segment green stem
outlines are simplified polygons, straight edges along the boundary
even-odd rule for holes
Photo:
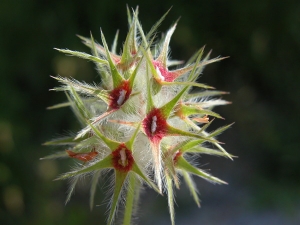
[[[166,175],[166,180],[168,196],[168,200],[169,210],[171,222],[172,225],[175,225],[175,220],[174,203],[173,187],[173,183],[171,178],[168,174],[167,172]]]
[[[124,218],[123,225],[129,225],[131,224],[131,220],[134,202],[134,194],[136,186],[136,176],[132,173],[130,173],[129,176],[129,181],[127,195],[126,200],[125,213]]]

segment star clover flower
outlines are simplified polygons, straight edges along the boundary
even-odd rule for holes
[[[49,108],[71,107],[83,128],[72,136],[57,139],[44,143],[48,145],[54,145],[65,146],[62,151],[46,157],[43,159],[51,159],[63,157],[72,158],[76,161],[76,167],[69,172],[61,175],[56,179],[70,179],[71,183],[66,202],[69,201],[79,179],[83,176],[88,176],[92,178],[90,205],[92,209],[97,185],[101,176],[112,170],[113,189],[109,206],[108,224],[114,223],[119,206],[124,205],[124,215],[123,224],[131,224],[134,206],[140,198],[140,189],[145,185],[162,195],[166,193],[168,200],[171,222],[175,225],[174,198],[174,188],[179,188],[181,176],[189,189],[197,205],[201,206],[197,189],[191,175],[200,177],[213,183],[226,184],[226,182],[209,174],[195,166],[188,156],[205,154],[233,158],[225,150],[215,137],[229,128],[231,124],[210,132],[206,130],[215,118],[223,118],[218,114],[212,111],[213,107],[230,103],[219,97],[227,92],[216,91],[213,87],[196,82],[206,65],[222,60],[224,57],[209,59],[210,53],[205,56],[203,47],[184,66],[182,61],[170,60],[169,55],[171,37],[175,30],[177,22],[173,24],[159,44],[154,44],[155,32],[167,13],[145,34],[137,17],[138,9],[131,11],[127,9],[128,14],[129,30],[123,46],[122,55],[117,55],[116,50],[118,36],[117,32],[111,51],[101,30],[102,44],[98,44],[93,38],[79,37],[91,50],[91,54],[65,49],[56,49],[60,52],[92,61],[96,66],[101,79],[99,83],[89,84],[72,79],[59,76],[53,78],[59,81],[62,85],[52,90],[65,92],[69,102],[59,104]],[[171,69],[173,65],[182,66],[175,69]]]

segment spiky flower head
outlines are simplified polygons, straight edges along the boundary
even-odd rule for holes
[[[101,30],[101,44],[96,43],[92,35],[88,38],[79,36],[91,50],[92,54],[62,49],[57,50],[68,55],[76,56],[94,62],[100,75],[100,83],[92,85],[75,80],[59,76],[55,77],[62,85],[52,90],[65,92],[69,102],[52,107],[70,106],[83,127],[76,135],[54,140],[46,143],[48,145],[65,145],[64,150],[43,159],[51,159],[61,157],[72,158],[77,161],[77,166],[71,171],[61,175],[58,179],[68,179],[72,180],[67,199],[68,202],[80,177],[88,175],[92,178],[90,206],[93,207],[96,188],[99,178],[109,170],[113,170],[113,190],[111,194],[107,224],[113,223],[119,205],[123,202],[125,210],[123,224],[130,224],[133,212],[132,208],[139,198],[140,190],[144,184],[161,194],[166,193],[168,197],[169,208],[172,224],[174,224],[174,204],[173,187],[180,188],[179,175],[183,177],[197,205],[200,206],[197,189],[192,179],[193,174],[213,183],[224,184],[225,182],[194,166],[187,155],[195,155],[206,154],[233,158],[221,146],[216,137],[231,125],[225,126],[211,132],[206,131],[213,118],[223,118],[211,110],[215,106],[227,104],[228,102],[218,97],[226,92],[216,91],[210,86],[195,82],[206,65],[224,59],[220,57],[209,60],[210,52],[204,57],[204,48],[202,48],[185,64],[181,61],[170,60],[168,56],[170,39],[178,23],[173,24],[159,44],[153,45],[155,37],[155,31],[165,17],[167,13],[154,25],[148,34],[144,33],[137,17],[138,10],[133,11],[127,10],[128,14],[129,29],[121,55],[116,54],[117,34],[110,51],[105,38]],[[178,65],[178,69],[169,69],[173,65]]]

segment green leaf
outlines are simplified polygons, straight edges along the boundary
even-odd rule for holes
[[[96,50],[98,54],[100,54],[101,57],[106,57],[106,53],[104,47],[99,44],[94,42],[94,45]],[[79,35],[77,35],[82,41],[85,45],[89,47],[93,52],[93,47],[92,40],[89,38],[84,37]],[[114,54],[112,54],[112,57],[115,58],[120,58],[120,57]]]
[[[92,146],[99,145],[99,140],[97,136],[92,135],[91,137],[85,139],[74,145],[73,150],[77,152],[83,152],[85,148],[86,149],[90,149],[91,147]]]
[[[136,163],[134,163],[132,169],[132,171],[139,175],[145,182],[157,192],[161,194],[161,192],[153,182],[152,182],[145,176]]]
[[[60,158],[64,157],[68,157],[68,153],[67,155],[66,151],[60,151],[55,153],[39,159],[42,160],[48,160]]]
[[[221,127],[214,131],[209,134],[208,137],[214,137],[220,134],[232,126],[234,123]]]
[[[204,141],[202,142],[207,141],[213,143],[214,143],[218,142],[215,140],[202,135],[196,134],[198,133],[193,133],[181,130],[176,128],[169,125],[168,124],[167,131],[167,135],[170,136],[182,136],[198,138],[198,139]]]
[[[99,171],[95,171],[97,172],[93,174],[91,187],[90,192],[90,208],[92,211],[92,209],[94,205],[94,199],[95,195],[98,182],[102,171],[100,169]]]
[[[210,86],[200,83],[184,81],[180,82],[175,81],[169,82],[162,81],[161,84],[164,85],[172,86],[173,85],[178,85],[193,86],[201,88],[210,89],[214,89],[214,87]]]
[[[171,37],[173,34],[175,30],[177,23],[177,21],[176,21],[173,26],[168,30],[170,31],[168,31],[166,36],[160,53],[156,60],[157,61],[161,62],[165,69],[166,67],[167,69],[167,65],[168,51],[169,45]]]
[[[127,4],[126,6],[127,12],[127,16],[129,27],[131,25],[132,21],[132,16],[129,8]]]
[[[101,55],[101,57],[105,57],[105,52],[103,47],[99,45],[96,44],[92,35],[92,33],[90,34],[91,38],[87,41],[90,43],[89,46],[91,48],[92,52],[92,54],[98,58],[99,58],[99,52]],[[100,63],[96,63],[98,73],[100,76],[102,81],[102,85],[105,86],[108,82],[109,84],[110,76],[105,68],[104,70],[103,68],[103,65]],[[98,50],[97,48],[98,46]]]
[[[139,69],[140,69],[140,66],[143,60],[142,61],[143,57],[142,60],[141,58],[135,69],[131,75],[129,79],[129,83],[131,88],[133,88],[134,82]]]
[[[91,42],[91,47],[93,55],[97,57],[98,58],[99,58],[98,51],[97,52],[94,39],[91,32],[90,34],[91,40],[90,38]]]
[[[113,222],[118,203],[121,195],[123,185],[128,173],[120,172],[116,170],[115,171],[115,186],[110,208],[110,212],[108,220],[108,224],[111,225]]]
[[[203,132],[211,125],[214,120],[213,118],[210,122],[202,126],[200,130],[199,129],[198,133],[202,133]]]
[[[148,41],[159,26],[171,9],[171,8],[159,19],[161,20],[159,20],[153,25],[151,29],[145,37],[145,35],[141,25],[139,22],[139,21],[137,17],[137,13],[133,11],[134,16],[136,20],[138,28],[139,28],[139,31],[145,48],[148,44]]]
[[[150,68],[151,73],[155,79],[156,80],[152,82],[156,82],[155,81],[157,82],[157,80],[161,80],[161,78],[158,74],[152,62],[153,59],[152,58],[151,53],[147,52],[143,49],[142,48],[143,54],[146,58],[147,64],[147,71],[149,66]]]
[[[72,51],[67,49],[62,49],[54,48],[54,49],[66,54],[72,55],[77,57],[93,61],[94,62],[103,64],[107,65],[107,61],[91,55],[86,53],[76,51]]]
[[[166,175],[165,180],[166,178],[166,183],[168,199],[169,213],[170,213],[171,223],[173,225],[175,225],[175,219],[174,204],[174,200],[173,187],[173,183],[171,177],[168,175]]]
[[[181,172],[184,179],[193,197],[193,198],[195,201],[198,207],[200,207],[200,198],[199,200],[198,192],[196,186],[188,172],[187,172],[183,170]]]
[[[202,57],[204,52],[205,46],[202,47],[195,53],[194,54],[186,63],[187,66],[191,64],[199,58],[200,58],[200,61]]]
[[[55,139],[51,141],[46,142],[42,145],[71,145],[79,143],[89,137],[85,136],[84,136],[80,138],[75,140],[74,138],[76,137],[72,136],[70,137],[65,137],[57,139]]]
[[[68,194],[66,199],[65,204],[67,204],[71,198],[72,194],[74,193],[75,187],[79,179],[79,176],[75,176],[72,181],[70,185],[68,190]]]
[[[69,96],[68,92],[65,92],[66,95],[68,100],[71,104],[71,107],[75,115],[83,127],[86,123],[86,119],[87,120],[83,115],[82,117],[82,111],[81,113],[79,109],[78,111],[78,107],[76,105],[74,98],[72,99],[70,95]]]
[[[143,44],[145,49],[146,49],[146,48],[149,44],[148,45],[148,41],[145,35],[141,25],[138,19],[138,13],[133,11],[133,14],[137,24],[138,30],[139,28],[139,33],[140,33]],[[147,54],[151,54],[150,49],[147,49]]]
[[[221,145],[217,143],[213,143],[217,148],[223,152],[226,156],[232,160],[233,160],[232,155],[231,155],[228,153],[227,152]]]
[[[198,73],[196,73],[197,68],[200,66],[199,63],[202,57],[203,53],[203,52],[200,48],[199,54],[196,60],[195,64],[188,67],[183,68],[186,69],[192,69],[191,73],[189,75],[189,80],[191,81],[195,81],[197,79],[198,75]]]
[[[204,142],[204,140],[198,140],[200,139],[192,140],[190,139],[180,143],[173,148],[172,151],[173,154],[177,152],[179,150],[183,153],[196,146]]]
[[[182,97],[184,95],[188,88],[188,86],[185,87],[171,100],[163,106],[161,107],[161,111],[162,111],[164,116],[166,117],[164,118],[168,118],[171,113],[173,109],[177,103]]]
[[[101,160],[95,163],[90,164],[79,169],[71,172],[66,173],[61,175],[56,179],[54,180],[60,180],[65,179],[79,175],[96,171],[97,170],[99,170],[107,168],[111,168],[113,167],[112,162],[112,156],[110,153],[108,156]]]
[[[110,68],[110,69],[112,76],[113,84],[114,88],[116,88],[121,84],[124,79],[118,71],[116,67],[115,62],[113,62],[112,58],[107,45],[104,35],[101,29],[101,36],[102,42],[104,46],[106,52],[107,58]]]
[[[148,72],[149,72],[148,65],[146,69],[147,73],[146,71],[147,75],[147,81],[149,81],[145,84],[147,84],[147,104],[146,113],[148,113],[154,108],[154,104],[152,96],[151,87],[152,86],[148,83],[150,82]]]
[[[228,152],[224,153],[225,152],[221,151],[214,149],[198,146],[191,148],[184,152],[195,153],[197,153],[211,155],[226,157],[228,157],[229,154],[231,157],[235,157],[233,155],[226,153]]]
[[[134,174],[131,172],[129,172],[128,176],[129,181],[127,189],[126,201],[124,216],[123,225],[130,225],[133,212],[132,214],[134,204],[134,200],[136,188],[137,187],[136,182],[137,182],[135,174]]]
[[[137,127],[134,133],[130,139],[130,140],[125,143],[126,147],[131,151],[132,151],[134,142],[137,135],[140,130],[141,122]]]
[[[91,118],[91,114],[90,113],[86,108],[82,100],[75,90],[74,90],[72,86],[70,86],[70,93],[74,100],[73,103],[75,104],[75,108],[79,114],[82,119],[82,121],[86,121],[90,119]]]
[[[146,36],[146,40],[149,40],[153,34],[157,29],[165,18],[172,8],[172,7],[153,25],[150,30],[147,34]]]
[[[80,82],[75,80],[71,80],[67,78],[59,77],[51,77],[66,85],[65,87],[57,88],[57,89],[65,91],[69,91],[71,86],[75,91],[76,91],[86,95],[92,96],[96,98],[100,99],[106,103],[107,104],[109,104],[109,93],[108,91],[101,88],[86,84],[87,83],[80,83]]]
[[[160,91],[162,87],[162,83],[159,83],[155,78],[151,78],[150,80],[153,93],[155,95]]]
[[[184,116],[188,116],[197,114],[201,114],[213,116],[217,118],[223,119],[223,117],[222,117],[218,114],[209,110],[202,109],[201,107],[197,107],[197,104],[193,105],[191,105],[181,104],[180,113],[181,111]]]
[[[58,109],[59,108],[71,106],[71,103],[69,102],[64,102],[66,103],[61,103],[51,106],[47,107],[46,109],[50,110],[54,109]]]
[[[182,156],[178,158],[177,164],[177,168],[187,172],[190,173],[194,174],[210,182],[214,183],[223,184],[228,184],[224,181],[220,180],[220,179],[213,176],[193,166],[188,162],[187,162]]]
[[[89,123],[90,126],[96,135],[97,136],[102,140],[103,140],[106,145],[113,151],[113,150],[117,149],[120,144],[120,142],[117,142],[106,137],[96,128],[91,124]]]
[[[228,92],[220,91],[214,91],[216,90],[212,91],[208,90],[207,91],[203,91],[190,94],[187,94],[186,97],[188,99],[196,98],[209,97],[221,95],[225,94],[229,94]]]
[[[129,66],[132,62],[133,59],[132,54],[133,56],[132,52],[133,52],[137,53],[136,40],[136,23],[134,18],[131,24],[130,27],[130,28],[128,33],[124,44],[123,51],[120,64],[121,63],[122,65]]]
[[[205,65],[207,65],[224,59],[228,57],[219,58],[215,58],[210,60],[208,60],[210,53],[206,56],[204,60],[200,62],[201,59],[203,54],[203,49],[205,48],[201,48],[197,53],[198,55],[195,63],[191,65],[172,71],[170,72],[174,74],[174,76],[177,78],[191,71],[188,79],[192,86],[197,86],[194,82],[197,78],[203,69]],[[198,87],[203,88],[212,88],[212,87],[201,84],[199,84]]]
[[[119,30],[117,30],[113,43],[112,47],[112,51],[110,51],[114,54],[118,54],[116,52],[118,37],[119,35]]]

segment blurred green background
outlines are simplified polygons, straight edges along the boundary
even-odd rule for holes
[[[231,94],[223,97],[234,104],[215,109],[227,120],[214,122],[216,127],[235,122],[233,127],[220,136],[220,141],[225,142],[227,151],[238,156],[233,162],[225,159],[204,156],[198,160],[202,168],[209,170],[215,175],[229,182],[228,186],[215,186],[196,178],[201,195],[202,209],[197,208],[185,187],[176,192],[177,200],[177,224],[300,224],[300,118],[300,1],[286,0],[257,0],[247,1],[239,0],[181,1],[177,0],[153,1],[139,1],[129,0],[125,2],[113,0],[70,1],[2,0],[0,4],[0,210],[0,224],[6,225],[25,224],[23,225],[54,224],[59,225],[104,224],[106,207],[100,185],[96,200],[97,207],[91,212],[88,207],[89,201],[88,185],[79,185],[70,203],[65,206],[64,202],[68,185],[66,181],[53,181],[58,174],[68,171],[73,164],[72,160],[42,161],[38,159],[58,149],[42,146],[42,143],[70,131],[76,131],[79,127],[72,113],[68,108],[50,111],[45,107],[62,102],[66,99],[63,93],[47,91],[59,84],[48,75],[72,76],[77,79],[89,82],[98,80],[93,64],[84,60],[66,56],[55,51],[53,47],[90,52],[75,35],[89,36],[91,30],[96,39],[100,41],[100,26],[111,45],[116,30],[120,28],[119,49],[124,41],[127,30],[126,3],[131,7],[140,6],[140,19],[145,31],[149,31],[152,25],[173,5],[172,9],[158,31],[164,32],[181,16],[179,23],[171,41],[172,58],[186,60],[202,46],[206,45],[207,51],[213,49],[212,56],[230,56],[230,58],[206,67],[201,81]],[[170,224],[168,215],[167,200],[146,189],[139,207],[138,224]]]

